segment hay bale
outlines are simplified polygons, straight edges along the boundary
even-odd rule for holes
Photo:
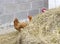
[[[60,8],[57,8],[49,10],[44,13],[38,15],[33,18],[32,22],[30,22],[28,26],[23,29],[22,30],[19,36],[21,37],[18,37],[18,42],[19,40],[18,44],[60,44]]]

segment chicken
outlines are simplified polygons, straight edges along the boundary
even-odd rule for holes
[[[21,31],[21,28],[23,28],[27,26],[27,23],[23,22],[19,22],[17,18],[15,18],[14,23],[14,28],[19,31]],[[32,19],[32,16],[28,16],[29,21],[33,20]]]
[[[23,28],[27,26],[28,25],[24,22],[20,23],[22,22],[19,22],[17,18],[15,18],[14,23],[14,27],[16,30],[21,31],[21,28]]]
[[[30,14],[28,17],[29,21],[33,20],[32,19],[32,16]]]

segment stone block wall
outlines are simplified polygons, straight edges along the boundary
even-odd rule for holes
[[[48,0],[0,0],[0,24],[11,23],[16,16],[19,20],[23,19],[22,20],[27,18],[28,15],[30,15],[34,16],[40,13],[42,8],[47,8],[48,10]]]

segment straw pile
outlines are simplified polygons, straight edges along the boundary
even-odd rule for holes
[[[30,22],[28,26],[24,28],[23,30],[21,31],[21,35],[19,35],[20,36],[20,39],[18,40],[20,44],[21,43],[21,44],[60,44],[60,8],[57,8],[57,9],[56,8],[54,9],[46,11],[45,13],[42,14],[40,14],[34,17],[33,19],[32,22]],[[19,40],[20,40],[20,41]]]
[[[6,34],[0,35],[0,44],[16,44],[17,38],[19,32],[15,31],[17,32],[13,32]]]
[[[1,36],[0,37],[1,40],[0,40],[1,42],[0,43],[2,43],[2,44],[60,44],[60,8],[51,9],[51,10],[46,11],[45,13],[43,13],[36,16],[32,19],[32,22],[29,23],[29,25],[23,29],[21,31],[19,34],[17,32],[14,32],[14,33],[8,36],[8,35],[5,35],[6,37],[4,37],[1,39]],[[10,36],[12,38],[8,39],[9,37]],[[2,39],[4,39],[3,41]],[[8,39],[8,41],[6,39]],[[18,36],[17,35],[18,35]],[[12,37],[13,36],[13,37]]]

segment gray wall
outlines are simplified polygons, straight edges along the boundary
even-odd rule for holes
[[[28,14],[29,15],[35,16],[35,15],[40,13],[41,11],[40,10],[45,7],[46,8],[48,9],[48,0],[0,0],[0,24],[3,24],[12,22],[15,17],[17,17],[19,19],[23,19],[27,18]]]

